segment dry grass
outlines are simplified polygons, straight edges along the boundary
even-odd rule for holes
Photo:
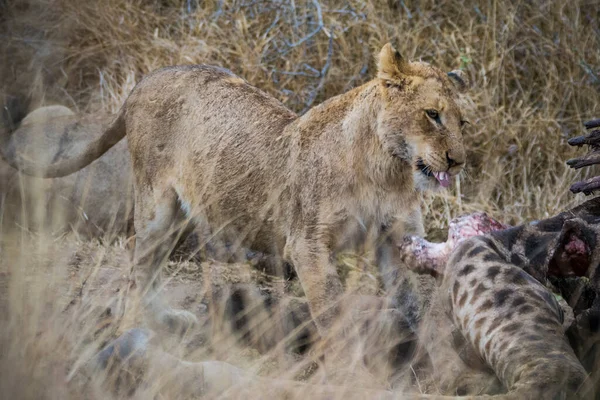
[[[427,215],[431,226],[443,226],[450,216],[471,209],[486,210],[514,223],[551,215],[578,200],[564,189],[576,178],[563,162],[574,154],[564,140],[580,132],[583,120],[599,114],[600,61],[597,4],[584,1],[512,2],[497,1],[486,6],[473,3],[445,4],[442,10],[432,2],[410,7],[401,1],[378,2],[344,1],[321,4],[322,28],[311,36],[320,27],[314,1],[206,1],[196,7],[197,1],[106,0],[84,3],[67,0],[23,0],[5,12],[2,79],[7,91],[31,91],[34,104],[57,101],[83,111],[106,109],[116,111],[137,80],[144,74],[159,67],[178,64],[205,63],[224,66],[278,98],[297,112],[370,79],[374,73],[374,55],[385,41],[396,39],[401,50],[408,58],[421,58],[448,70],[463,66],[474,81],[472,126],[467,135],[470,152],[470,170],[459,189],[432,204]],[[15,83],[15,76],[31,84]]]
[[[420,58],[448,70],[461,66],[475,83],[471,95],[470,128],[465,136],[469,154],[469,169],[447,194],[426,198],[426,226],[432,237],[439,236],[451,218],[474,210],[485,211],[510,224],[547,217],[581,201],[585,197],[571,195],[567,186],[583,177],[568,169],[564,162],[575,154],[565,140],[582,132],[582,121],[600,115],[600,5],[590,0],[527,2],[498,0],[480,4],[470,0],[454,3],[389,1],[243,0],[100,0],[87,2],[72,0],[24,0],[9,2],[0,0],[0,93],[30,96],[32,107],[59,102],[82,112],[118,109],[137,80],[156,68],[177,64],[203,63],[224,66],[276,97],[298,112],[369,80],[375,73],[374,55],[388,40],[396,40],[400,51],[410,59]],[[21,398],[81,396],[63,379],[85,349],[102,341],[96,337],[87,342],[82,337],[91,327],[84,323],[86,310],[63,314],[62,289],[68,298],[78,293],[69,284],[65,265],[70,264],[55,242],[28,236],[26,244],[9,245],[5,236],[0,256],[0,294],[9,304],[0,333],[0,393],[18,393]],[[87,257],[107,264],[105,252],[116,251],[114,246],[99,245]],[[56,299],[50,309],[40,306],[39,298]]]

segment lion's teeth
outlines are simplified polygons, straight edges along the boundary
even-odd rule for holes
[[[446,172],[434,172],[433,174],[436,179],[437,179],[441,186],[446,187],[448,187],[450,184],[450,177],[448,173]]]

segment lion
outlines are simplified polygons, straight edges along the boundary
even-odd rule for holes
[[[366,84],[329,99],[299,117],[277,100],[226,69],[203,65],[172,66],[157,70],[144,77],[131,92],[111,126],[77,156],[42,166],[15,153],[6,159],[24,173],[49,177],[66,176],[94,161],[126,136],[134,174],[135,198],[134,224],[136,235],[134,262],[134,282],[141,291],[152,321],[179,327],[189,327],[197,320],[191,312],[171,309],[156,295],[160,285],[160,268],[186,225],[192,223],[224,241],[274,255],[294,266],[307,299],[312,317],[321,336],[331,333],[334,321],[350,303],[339,304],[344,290],[331,255],[346,247],[371,243],[378,246],[374,260],[389,259],[403,233],[424,234],[419,202],[419,191],[446,188],[464,166],[466,156],[461,132],[466,122],[458,99],[468,86],[461,71],[444,72],[426,62],[408,62],[389,42],[379,51],[377,76]]]
[[[89,166],[70,176],[46,180],[22,175],[0,159],[0,220],[4,227],[10,228],[17,225],[29,229],[45,228],[54,233],[59,234],[72,229],[83,238],[102,237],[109,239],[127,231],[133,215],[133,192],[132,175],[126,139]],[[65,159],[80,151],[86,142],[100,135],[110,123],[110,115],[104,113],[80,119],[68,106],[51,105],[38,108],[29,113],[21,120],[5,145],[5,152],[18,150],[35,157],[39,162]],[[10,124],[4,121],[2,129],[11,130]]]

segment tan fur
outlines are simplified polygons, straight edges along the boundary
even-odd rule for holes
[[[398,234],[407,222],[422,233],[417,191],[440,187],[435,178],[425,176],[415,165],[420,157],[432,171],[447,171],[453,176],[460,172],[465,161],[461,132],[462,113],[457,103],[459,89],[464,89],[456,79],[425,63],[407,61],[388,43],[379,54],[379,76],[361,87],[330,99],[299,117],[275,99],[223,69],[207,66],[182,66],[165,68],[149,74],[134,88],[113,125],[78,157],[45,167],[42,175],[55,176],[72,172],[101,155],[127,134],[135,178],[136,265],[144,288],[156,288],[160,262],[167,256],[185,221],[192,221],[211,233],[233,243],[276,255],[294,264],[320,333],[327,331],[341,307],[337,302],[343,290],[330,254],[345,245],[338,238],[361,237],[363,241],[376,239],[382,226],[399,225]],[[161,322],[188,322],[194,318],[188,313],[174,312],[160,306],[157,310]],[[27,173],[39,173],[40,168],[30,161],[18,156],[9,160]],[[425,113],[429,108],[439,111],[439,122],[435,121]]]
[[[123,141],[89,166],[70,176],[48,180],[21,175],[0,159],[0,219],[5,230],[17,226],[29,229],[38,229],[43,226],[56,233],[72,229],[85,237],[113,236],[124,231],[133,211],[133,193],[132,176],[127,147],[127,141]],[[18,129],[12,133],[6,145],[8,151],[18,150],[29,158],[34,158],[42,164],[71,157],[81,151],[87,142],[100,135],[110,123],[111,115],[100,114],[83,119],[77,116],[68,107],[53,105],[39,108],[31,112],[22,120]]]

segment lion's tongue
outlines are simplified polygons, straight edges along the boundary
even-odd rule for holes
[[[441,186],[445,188],[449,186],[450,184],[450,177],[448,173],[446,172],[434,172],[433,174],[436,179],[437,179]]]

